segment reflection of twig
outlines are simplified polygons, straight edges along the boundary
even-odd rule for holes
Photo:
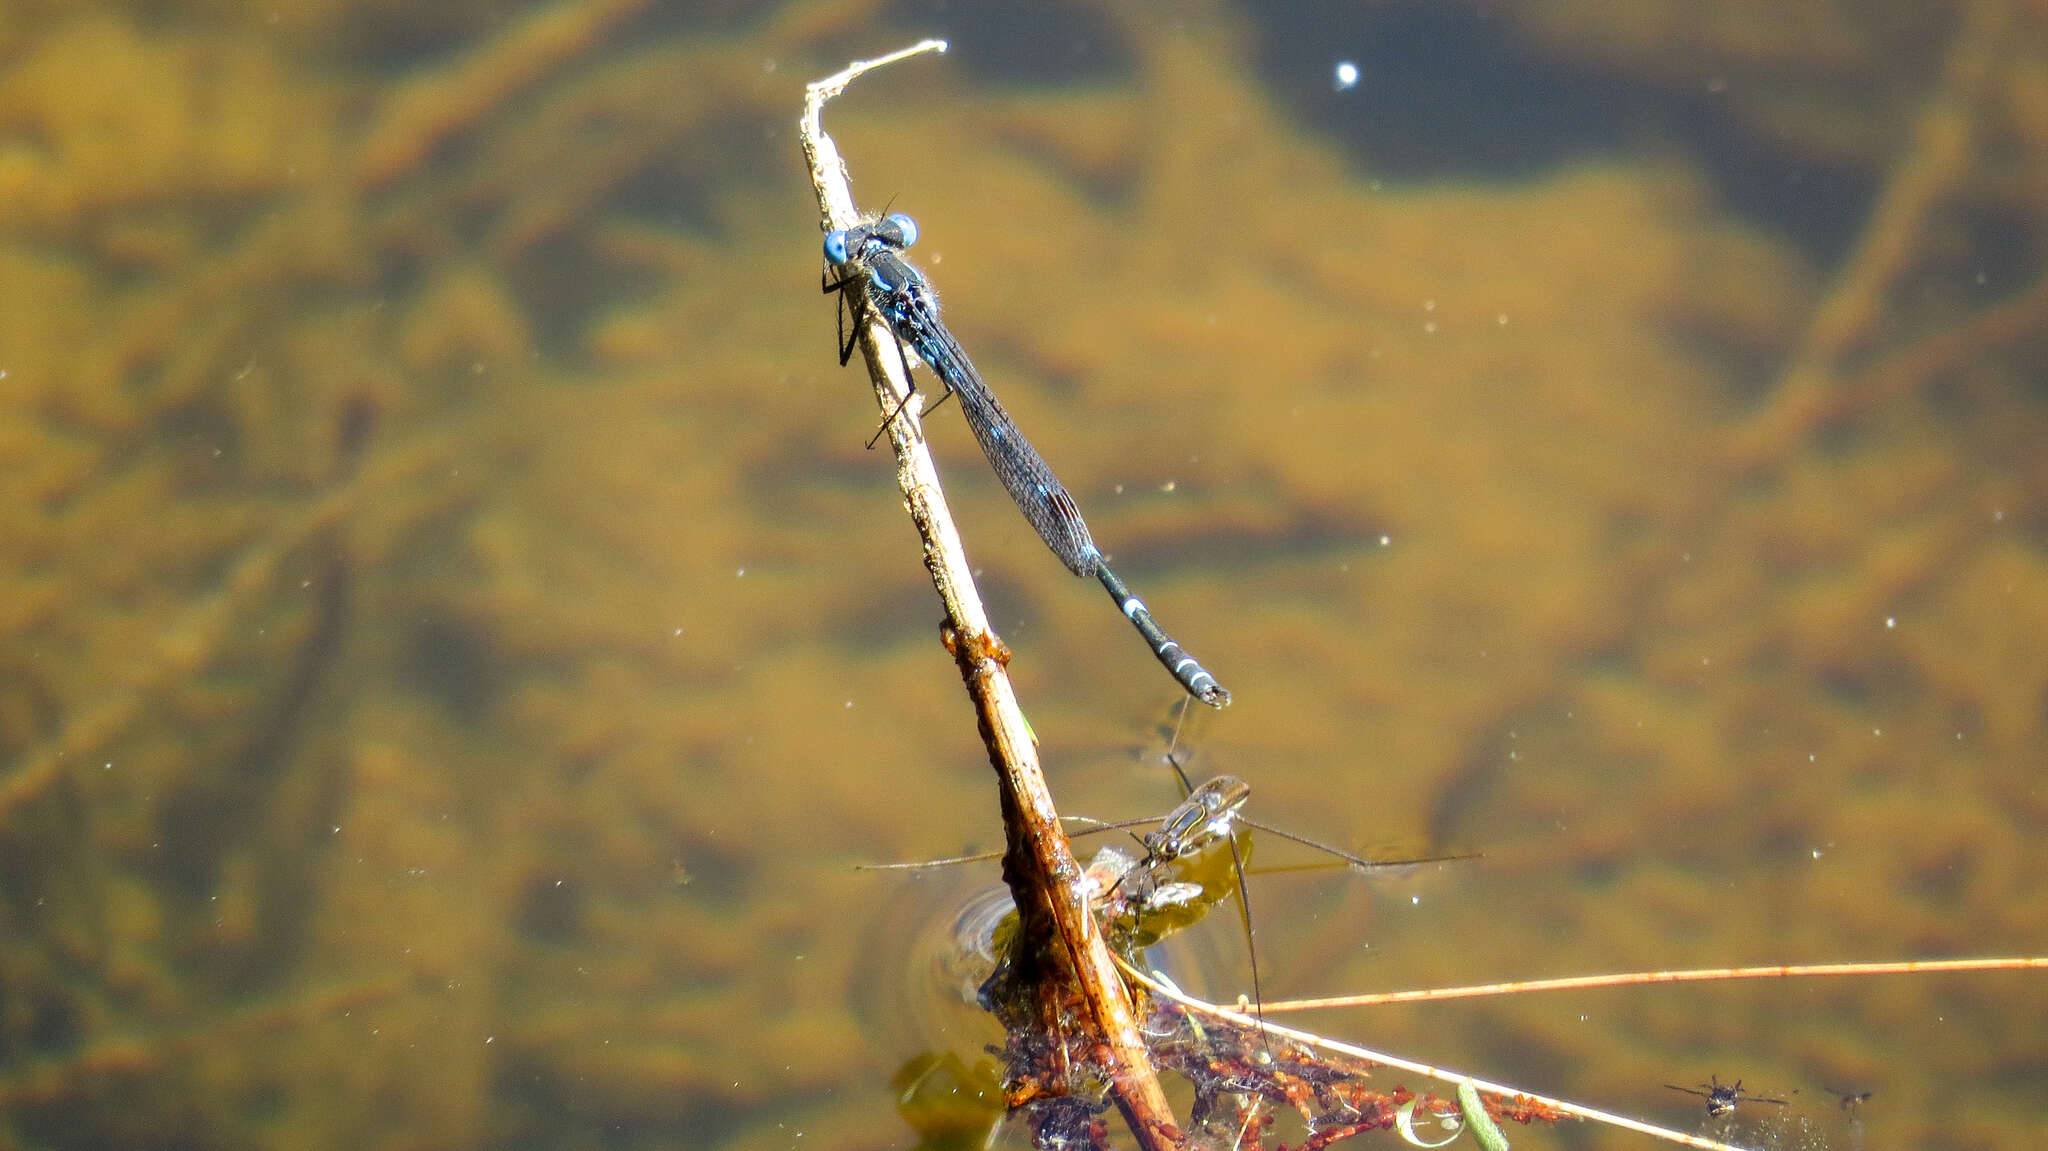
[[[1972,119],[2003,30],[2003,4],[1967,4],[1963,24],[1949,50],[1941,83],[1918,117],[1905,159],[1892,173],[1854,250],[1809,324],[1805,336],[1783,372],[1770,403],[1735,433],[1728,447],[1733,463],[1742,468],[1760,467],[1784,458],[1817,428],[1837,419],[1853,400],[1842,377],[1855,355],[1866,350],[1888,315],[1892,291],[1919,253],[1926,217],[1968,179],[1976,150]]]
[[[1624,973],[1499,983],[1450,988],[1425,989],[1320,998],[1277,1001],[1264,1005],[1267,1013],[1480,997],[1538,991],[1580,989],[1633,985],[1740,979],[1926,973],[2048,968],[2048,957],[2017,957],[1726,968]]]
[[[158,1036],[103,1039],[68,1057],[35,1062],[0,1081],[0,1108],[44,1105],[68,1096],[80,1089],[103,1090],[110,1078],[152,1074],[228,1034],[246,1038],[254,1034],[298,1027],[356,1009],[395,999],[411,989],[408,980],[394,977],[318,990],[284,1002],[252,1008],[206,1025]]]
[[[417,449],[388,454],[326,496],[269,529],[268,536],[249,545],[215,590],[191,603],[161,632],[147,662],[138,664],[128,680],[88,706],[0,772],[0,825],[19,808],[43,794],[73,764],[83,762],[126,732],[164,693],[186,683],[214,662],[229,643],[250,604],[275,587],[281,565],[308,541],[346,522],[369,500],[399,490],[447,455],[443,436],[427,436]],[[416,496],[417,507],[387,499],[379,507],[402,522],[423,518],[431,510],[468,497],[465,485],[445,485]]]
[[[1510,1099],[1525,1098],[1576,1117],[1615,1126],[1709,1151],[1744,1151],[1738,1147],[1652,1125],[1624,1116],[1536,1094],[1450,1070],[1326,1038],[1312,1033],[1269,1022],[1262,1024],[1271,1033],[1306,1045],[1408,1071],[1455,1085],[1469,1084],[1474,1090]],[[1246,1027],[1261,1026],[1260,1022],[1244,1014],[1196,999],[1149,977],[1120,958],[1117,962],[1125,974],[1158,995],[1199,1013]]]
[[[1937,332],[1889,356],[1861,374],[1853,384],[1843,389],[1828,415],[1837,420],[1856,411],[1875,409],[1960,369],[1995,350],[2048,331],[2048,276],[2042,277],[2030,289],[1983,310],[1961,324]]]
[[[504,35],[447,68],[407,82],[389,99],[376,126],[371,130],[359,156],[357,181],[363,188],[380,188],[422,161],[442,139],[473,122],[563,60],[577,54],[613,24],[646,6],[647,0],[570,0],[541,10]]]
[[[82,761],[125,731],[162,691],[189,680],[215,658],[246,602],[273,584],[277,567],[295,545],[338,520],[345,503],[329,500],[318,505],[291,530],[251,546],[218,589],[191,605],[162,633],[152,660],[137,669],[130,683],[84,710],[49,738],[23,754],[17,764],[0,779],[0,823],[5,823],[15,809],[41,795],[69,763]]]
[[[1150,1151],[1172,1149],[1178,1128],[1147,1055],[1127,990],[1075,879],[1080,875],[1036,759],[1035,742],[1006,676],[1007,653],[989,626],[917,417],[920,408],[887,328],[868,315],[858,336],[898,465],[898,481],[924,546],[925,562],[946,609],[946,637],[977,710],[984,741],[999,776],[1009,849],[1004,870],[1024,926],[1023,946],[1035,954],[1051,954],[1055,935],[1087,1013],[1081,1027],[1102,1043],[1113,1094],[1140,1145]],[[943,41],[927,41],[879,59],[860,63],[809,86],[799,132],[827,229],[844,229],[860,222],[839,151],[820,123],[823,105],[863,72],[920,52],[945,50]]]

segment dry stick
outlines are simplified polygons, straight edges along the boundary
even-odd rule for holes
[[[1414,990],[1268,1002],[1263,1007],[1268,1014],[1329,1008],[1366,1006],[1488,996],[1537,991],[1597,988],[1617,986],[1758,978],[1837,976],[2033,969],[2048,968],[2048,957],[2010,957],[1704,969],[1625,973],[1510,982],[1462,987]]]
[[[1157,995],[1170,999],[1193,1011],[1248,1028],[1259,1027],[1269,1032],[1307,1045],[1407,1071],[1456,1085],[1469,1084],[1476,1090],[1509,1099],[1524,1098],[1576,1117],[1711,1151],[1745,1151],[1737,1146],[1655,1126],[1635,1119],[1535,1093],[1317,1035],[1253,1017],[1193,998],[1119,960],[1122,971]]]
[[[945,606],[947,642],[959,664],[999,781],[1009,847],[1004,870],[1026,930],[1025,947],[1040,947],[1056,932],[1086,1007],[1088,1031],[1101,1038],[1113,1096],[1139,1142],[1148,1151],[1172,1151],[1179,1131],[1145,1048],[1129,995],[1080,889],[1081,869],[1075,862],[1036,759],[1035,744],[1006,675],[1007,653],[989,626],[918,419],[921,405],[902,371],[892,333],[870,315],[860,323],[859,339],[898,464],[898,481],[923,544],[926,565]],[[799,131],[827,230],[844,229],[860,223],[838,149],[821,127],[822,106],[860,74],[911,55],[945,49],[944,41],[928,40],[904,50],[861,63],[809,86]]]

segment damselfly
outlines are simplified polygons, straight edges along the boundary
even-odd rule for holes
[[[937,375],[958,403],[988,462],[1028,522],[1074,575],[1097,578],[1161,662],[1191,696],[1217,708],[1228,704],[1231,694],[1157,623],[1146,606],[1110,568],[1094,542],[1074,500],[993,393],[939,316],[937,300],[926,278],[900,254],[917,239],[917,226],[908,216],[894,212],[873,223],[829,233],[824,240],[825,257],[841,276],[823,287],[850,302],[858,326],[868,315],[881,319],[896,336],[906,378],[911,365],[905,347]],[[855,342],[848,338],[839,347],[842,366],[850,359]]]

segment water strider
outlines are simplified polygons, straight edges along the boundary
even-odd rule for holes
[[[1148,1054],[1158,1068],[1181,1074],[1195,1089],[1190,1131],[1221,1139],[1242,1138],[1268,1107],[1296,1109],[1308,1125],[1311,1146],[1393,1123],[1393,1103],[1375,1097],[1363,1062],[1353,1067],[1337,1055],[1314,1051],[1267,1027],[1245,889],[1245,828],[1266,828],[1245,817],[1251,787],[1237,776],[1219,775],[1187,789],[1186,798],[1161,816],[1113,823],[1090,820],[1074,837],[1110,831],[1129,833],[1130,840],[1094,852],[1081,879],[1104,931],[1127,960],[1164,979],[1139,953],[1202,918],[1212,906],[1236,894],[1245,924],[1253,996],[1239,998],[1242,1023],[1200,1018],[1156,997],[1141,1026]],[[1012,1021],[1014,1005],[1032,998],[1031,967],[1013,952],[1015,912],[1008,889],[997,887],[973,899],[959,915],[929,924],[923,938],[945,946],[919,949],[935,962],[913,966],[923,979],[936,975],[955,1007],[963,1003],[994,1013],[1008,1031],[1000,1077],[1007,1092],[1028,1084],[1071,1083],[1074,1063],[1087,1057]],[[1283,831],[1280,836],[1322,850],[1360,871],[1404,864],[1374,862]],[[1001,856],[990,853],[925,863],[866,865],[888,869],[925,869]],[[990,1117],[1018,1115],[1038,1129],[1049,1114],[1005,1106]],[[1024,1109],[1041,1107],[1045,1101],[1025,1093]]]
[[[1873,1097],[1874,1092],[1869,1090],[1859,1091],[1844,1091],[1838,1088],[1823,1086],[1824,1091],[1837,1097],[1839,1108],[1844,1111],[1854,1112],[1860,1104],[1867,1101]]]
[[[1368,871],[1471,858],[1467,853],[1393,861],[1371,861],[1323,843],[1249,818],[1242,813],[1250,797],[1250,785],[1238,777],[1222,774],[1188,788],[1187,798],[1159,820],[1159,827],[1139,838],[1147,853],[1116,882],[1121,886],[1133,875],[1149,876],[1165,865],[1199,854],[1218,841],[1229,843],[1235,890],[1251,974],[1253,1015],[1263,1020],[1263,998],[1252,917],[1237,830],[1239,824],[1306,846],[1340,860],[1354,869]],[[1170,752],[1167,758],[1185,787],[1190,783],[1179,761]],[[1155,909],[1140,900],[1139,912]]]
[[[1250,786],[1240,778],[1219,774],[1191,790],[1185,800],[1160,819],[1157,829],[1140,837],[1148,852],[1143,864],[1152,865],[1183,858],[1232,833],[1250,796]]]
[[[1783,1105],[1788,1101],[1782,1099],[1759,1097],[1743,1092],[1740,1077],[1731,1085],[1723,1085],[1718,1082],[1718,1075],[1713,1075],[1709,1084],[1700,1084],[1698,1089],[1666,1084],[1666,1088],[1704,1098],[1707,1115],[1717,1118],[1729,1115],[1736,1110],[1738,1102],[1756,1102]]]
[[[1072,815],[1063,819],[1090,824],[1073,837],[1123,830],[1144,850],[1141,856],[1115,846],[1101,848],[1088,862],[1081,881],[1092,893],[1088,899],[1117,949],[1136,962],[1136,954],[1202,919],[1216,902],[1236,897],[1251,978],[1251,996],[1240,998],[1241,1008],[1262,1022],[1247,1035],[1261,1059],[1272,1060],[1263,1025],[1264,997],[1244,867],[1248,846],[1240,842],[1241,827],[1265,831],[1322,852],[1357,870],[1366,871],[1472,857],[1455,855],[1396,861],[1373,861],[1251,819],[1244,814],[1252,789],[1242,778],[1222,774],[1190,786],[1178,759],[1168,757],[1186,788],[1186,799],[1161,816],[1109,823]],[[940,966],[943,982],[967,1001],[993,1011],[1012,969],[1003,937],[1014,908],[1007,889],[996,888],[975,900],[952,924],[947,961]],[[913,863],[857,865],[864,870],[920,870],[1000,858],[1001,852],[992,852]],[[1212,851],[1227,844],[1228,871]],[[1155,825],[1141,834],[1131,829]]]
[[[917,226],[908,216],[894,212],[868,224],[829,233],[824,240],[825,257],[841,276],[824,287],[851,302],[857,326],[865,315],[879,316],[897,337],[899,356],[905,345],[943,381],[949,395],[958,395],[961,409],[988,462],[1028,522],[1073,575],[1097,578],[1163,665],[1192,697],[1219,709],[1230,701],[1230,693],[1155,621],[1148,608],[1110,568],[1091,537],[1075,501],[1009,415],[940,318],[937,301],[927,279],[899,254],[917,240]],[[854,342],[849,338],[839,349],[842,366],[850,359]],[[902,363],[908,378],[910,362],[906,356]]]

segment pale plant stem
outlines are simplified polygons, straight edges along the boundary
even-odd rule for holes
[[[1352,995],[1265,1002],[1264,1011],[1269,1014],[1330,1008],[1354,1007],[1515,994],[1527,992],[1738,979],[1874,975],[2032,969],[2048,968],[2048,957],[2003,957],[1960,959],[1804,965],[1785,965],[1622,973]]]
[[[1334,1040],[1253,1017],[1196,999],[1153,979],[1119,957],[1118,964],[1127,976],[1152,992],[1193,1011],[1248,1028],[1256,1028],[1316,1048],[1391,1067],[1456,1085],[1469,1083],[1474,1090],[1510,1099],[1526,1099],[1581,1119],[1602,1123],[1707,1151],[1747,1151],[1737,1145],[1720,1142],[1649,1124],[1621,1115],[1535,1093],[1386,1053]]]

